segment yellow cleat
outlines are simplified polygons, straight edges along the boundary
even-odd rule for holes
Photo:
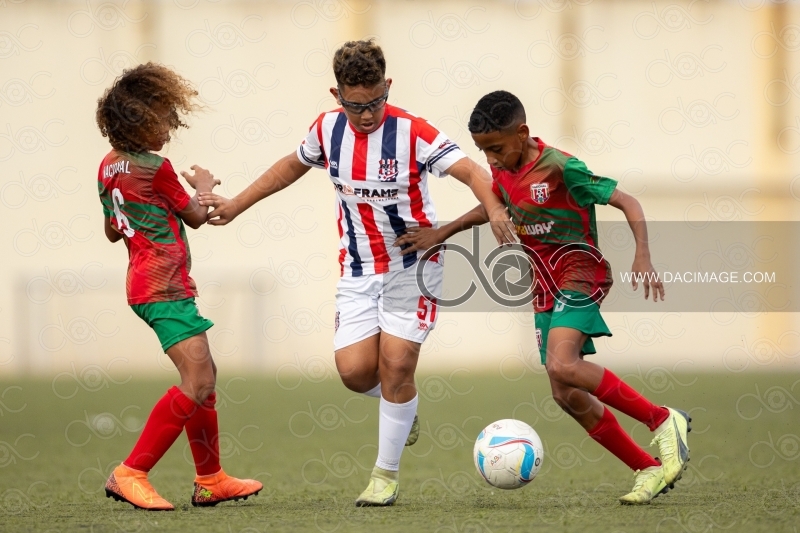
[[[689,451],[687,435],[691,428],[689,424],[692,420],[687,413],[676,409],[668,408],[670,415],[655,431],[655,435],[651,445],[658,444],[666,483],[670,488],[674,488],[674,483],[680,479],[689,459]]]
[[[375,466],[372,472],[370,481],[367,488],[358,498],[355,503],[357,507],[380,506],[388,506],[393,505],[398,496],[399,490],[399,472],[388,471]]]
[[[634,471],[635,483],[631,492],[619,498],[620,503],[626,505],[635,505],[648,504],[660,494],[665,493],[669,490],[664,478],[664,472],[662,466],[655,466],[640,470]]]
[[[193,506],[214,506],[222,502],[242,499],[246,500],[250,496],[256,496],[263,488],[263,483],[250,479],[239,479],[228,475],[221,470],[217,474],[202,476],[196,476],[194,484],[194,490],[191,501]]]
[[[115,500],[129,503],[138,509],[153,511],[174,511],[174,506],[159,495],[148,481],[146,472],[132,469],[122,463],[113,470],[105,486],[106,496]]]
[[[416,443],[419,437],[420,433],[420,425],[419,420],[417,415],[415,415],[410,431],[409,435],[405,444],[405,446],[411,446]]]

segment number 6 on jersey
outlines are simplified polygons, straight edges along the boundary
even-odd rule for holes
[[[121,211],[120,205],[124,205],[124,199],[119,188],[114,188],[112,192],[113,207],[118,228],[123,234],[129,238],[133,237],[135,233],[130,224],[126,216]]]

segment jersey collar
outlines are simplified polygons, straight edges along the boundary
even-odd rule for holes
[[[513,177],[517,178],[521,177],[527,174],[536,164],[540,159],[542,157],[543,151],[546,146],[544,142],[540,138],[536,137],[531,138],[536,141],[539,152],[536,158],[515,172],[509,172]]]

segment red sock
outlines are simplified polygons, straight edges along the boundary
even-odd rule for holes
[[[669,415],[668,409],[653,404],[607,369],[605,369],[601,382],[592,394],[602,402],[643,423],[653,432]]]
[[[198,476],[217,474],[221,469],[219,458],[218,419],[215,408],[216,394],[212,393],[187,422],[185,426],[196,468],[196,472]]]
[[[589,433],[590,436],[633,470],[640,470],[653,466],[659,466],[658,462],[641,448],[622,428],[611,411],[604,407],[603,417]]]
[[[126,466],[141,471],[148,472],[171,446],[181,433],[186,422],[196,410],[197,405],[174,385],[155,405],[147,421],[143,431],[130,455],[124,462]]]

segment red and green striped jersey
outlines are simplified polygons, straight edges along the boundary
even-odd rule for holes
[[[578,291],[600,304],[613,283],[610,266],[599,252],[594,204],[606,205],[617,185],[616,180],[591,173],[582,161],[545,143],[534,137],[539,149],[538,158],[516,172],[492,168],[493,190],[507,205],[518,235],[534,266],[534,308],[536,312],[549,310],[561,290]]]
[[[104,214],[123,235],[129,254],[126,288],[129,305],[186,299],[197,295],[196,286],[189,274],[192,262],[183,221],[176,214],[188,205],[190,198],[179,182],[170,161],[152,153],[134,153],[112,150],[101,163],[98,176],[98,188]]]

